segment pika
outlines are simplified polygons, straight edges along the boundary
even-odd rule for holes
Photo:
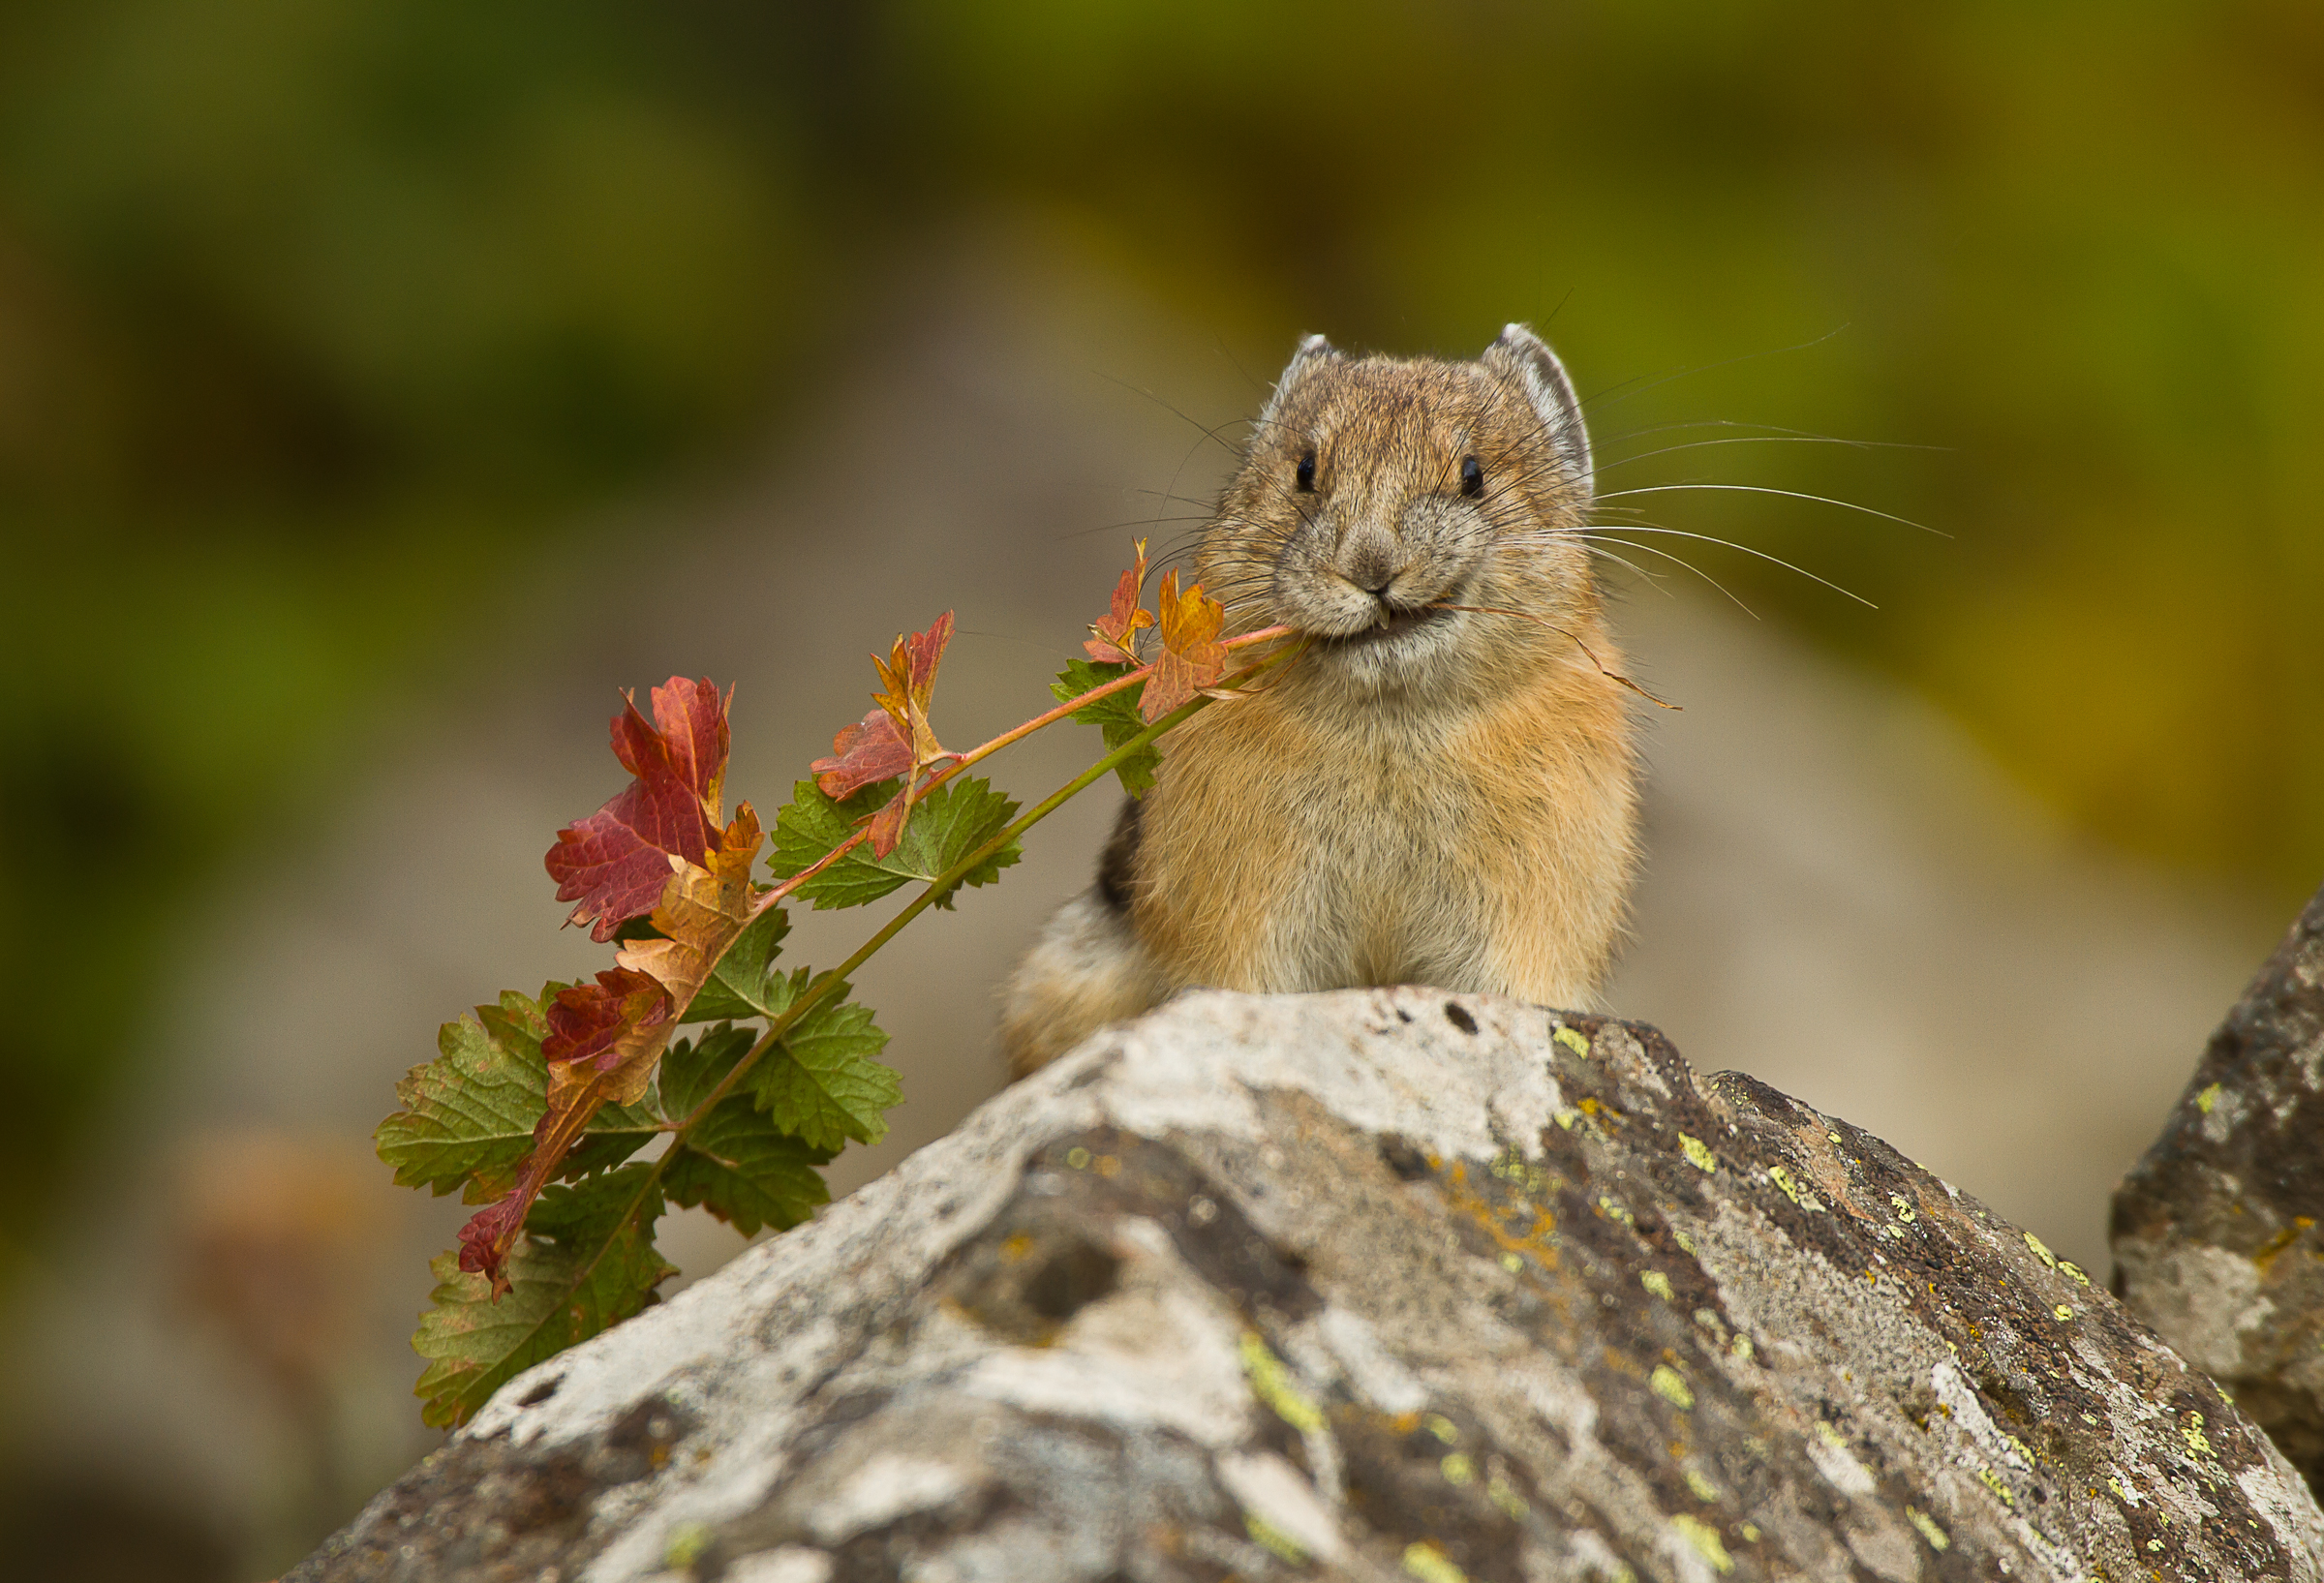
[[[1195,568],[1236,634],[1287,623],[1312,644],[1253,694],[1203,711],[1164,740],[1156,785],[1124,807],[1091,888],[1056,912],[1004,991],[1001,1038],[1015,1077],[1036,1070],[1104,1024],[1140,1014],[1184,987],[1293,992],[1416,982],[1570,1008],[1591,1005],[1611,962],[1637,857],[1637,771],[1630,717],[1584,532],[1594,492],[1591,450],[1578,402],[1559,359],[1524,325],[1513,324],[1474,362],[1346,356],[1316,335],[1300,344],[1259,416],[1201,541]]]

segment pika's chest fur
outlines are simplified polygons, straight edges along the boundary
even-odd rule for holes
[[[1626,754],[1618,710],[1596,709],[1603,687],[1576,686],[1578,701],[1551,684],[1491,708],[1454,715],[1321,714],[1283,697],[1259,697],[1209,711],[1175,746],[1141,816],[1130,889],[1132,921],[1147,949],[1171,982],[1277,991],[1408,982],[1465,985],[1572,1003],[1592,984],[1614,923],[1593,900],[1619,892],[1618,867],[1627,867],[1629,777],[1605,775],[1607,753]]]

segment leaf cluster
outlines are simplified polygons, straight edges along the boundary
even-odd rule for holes
[[[773,820],[769,884],[752,877],[769,834],[748,802],[723,809],[730,693],[677,676],[652,691],[651,717],[630,700],[611,723],[612,749],[632,779],[596,812],[561,830],[544,862],[574,922],[615,948],[614,964],[584,984],[548,984],[534,997],[511,991],[441,1028],[437,1057],[398,1082],[399,1108],[374,1136],[397,1181],[481,1206],[432,1267],[438,1283],[413,1344],[428,1362],[417,1387],[429,1424],[464,1422],[509,1377],[644,1308],[673,1269],[655,1248],[655,1227],[668,1206],[702,1207],[747,1234],[797,1226],[829,1197],[820,1170],[850,1142],[876,1143],[902,1093],[871,1009],[852,1003],[846,976],[916,914],[990,883],[1020,859],[1019,833],[1112,768],[1134,795],[1154,783],[1156,737],[1215,695],[1227,647],[1272,634],[1219,641],[1219,605],[1166,579],[1161,619],[1138,607],[1144,545],[1082,659],[1071,660],[1055,686],[1062,706],[963,755],[942,747],[930,718],[936,672],[953,625],[950,612],[878,659],[878,708],[842,729]],[[1110,753],[1029,813],[964,769],[1029,731],[1067,715],[1101,727]],[[790,898],[821,909],[866,905],[917,882],[922,891],[836,969],[819,973],[780,961]],[[1151,665],[1137,663],[1138,634],[1158,625],[1164,651]],[[1164,709],[1147,682],[1164,679]]]

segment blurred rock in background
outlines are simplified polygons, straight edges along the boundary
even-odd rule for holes
[[[538,853],[620,784],[602,736],[618,693],[681,672],[739,682],[732,790],[770,811],[872,685],[865,652],[952,607],[962,622],[937,701],[955,743],[1023,718],[1139,534],[1190,530],[1237,431],[1300,331],[1393,350],[1473,351],[1513,317],[1543,325],[1590,394],[1608,516],[1676,596],[1632,585],[1622,613],[1637,674],[1686,711],[1653,717],[1652,859],[1614,1008],[1663,1024],[1700,1067],[1741,1066],[1871,1128],[2088,1263],[2106,1184],[2151,1137],[2208,1029],[2324,868],[2323,533],[2324,22],[2296,0],[1883,15],[1825,2],[1668,16],[1641,8],[951,4],[626,6],[30,0],[0,11],[0,940],[20,987],[0,1028],[0,1547],[60,1576],[254,1575],[295,1554],[420,1449],[404,1340],[459,1209],[388,1187],[364,1140],[441,1020],[496,992],[598,964],[551,898]],[[864,971],[909,1087],[893,1138],[834,1167],[842,1189],[935,1133],[994,1083],[990,989],[1041,914],[1082,882],[1112,806],[1096,794],[1044,827],[1023,866]],[[1011,791],[1040,794],[1086,760],[1071,730],[999,763]],[[1772,1043],[1773,1007],[1838,1007],[1832,1050]],[[800,917],[798,960],[831,960],[867,921]],[[1749,555],[1660,530],[1727,538],[1847,586],[1879,611]],[[733,1246],[709,1225],[671,1237],[694,1272]],[[1663,553],[1681,553],[1767,618],[1750,622]],[[1950,539],[1795,496],[1832,497],[1941,529]]]

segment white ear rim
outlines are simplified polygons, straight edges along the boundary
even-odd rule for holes
[[[1314,363],[1336,358],[1340,355],[1322,333],[1314,333],[1301,338],[1258,417],[1258,426],[1262,431],[1273,423],[1288,394]]]
[[[1594,495],[1594,461],[1580,404],[1566,370],[1551,349],[1524,323],[1510,322],[1487,352],[1502,351],[1535,410],[1569,480],[1577,486],[1586,498]]]

